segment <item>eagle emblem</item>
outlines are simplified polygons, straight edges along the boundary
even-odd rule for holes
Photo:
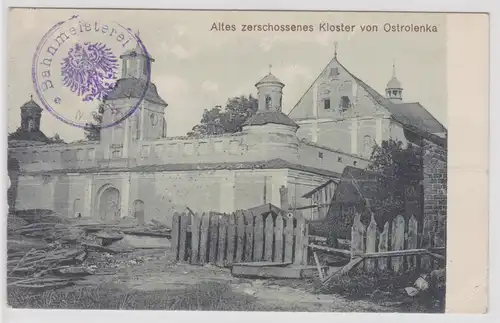
[[[116,78],[116,73],[118,66],[118,59],[105,44],[85,42],[83,46],[80,44],[76,44],[69,49],[67,57],[63,58],[61,65],[61,73],[63,85],[79,96],[83,96],[82,101],[103,100],[106,95],[113,89]]]

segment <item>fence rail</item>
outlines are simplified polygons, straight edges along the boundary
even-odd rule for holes
[[[307,264],[308,242],[308,228],[303,217],[298,212],[293,216],[286,216],[271,212],[265,215],[256,215],[247,211],[238,211],[232,214],[198,213],[175,213],[172,222],[172,248],[176,253],[177,261],[187,261],[193,264],[213,264],[219,266],[227,266],[234,263],[263,261],[279,263],[288,262],[299,265]]]
[[[434,265],[433,260],[441,260],[438,255],[430,254],[428,248],[419,237],[419,225],[417,220],[414,215],[406,219],[400,214],[391,221],[384,224],[382,232],[379,230],[373,216],[372,215],[369,225],[365,226],[361,221],[361,215],[356,213],[351,233],[351,253],[353,258],[358,257],[364,258],[364,269],[367,271],[384,271],[388,270],[398,273],[404,270],[427,269]]]

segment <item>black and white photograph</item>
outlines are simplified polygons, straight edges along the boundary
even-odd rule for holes
[[[447,286],[448,132],[447,13],[234,11],[25,8],[8,9],[7,92],[8,127],[7,306],[20,309],[143,310],[315,312],[378,312],[445,313]]]

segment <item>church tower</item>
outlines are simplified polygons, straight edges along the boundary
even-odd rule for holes
[[[145,53],[141,45],[137,42],[136,48],[127,51],[119,57],[122,59],[122,78],[134,78],[146,80],[148,79],[148,69],[151,73],[151,63],[154,62],[154,59]],[[139,31],[136,36],[139,38]]]
[[[386,97],[392,101],[394,103],[401,103],[402,101],[402,94],[403,88],[401,82],[397,79],[396,74],[395,62],[394,64],[393,62],[393,71],[391,80],[387,84],[385,92],[386,92]]]
[[[134,49],[127,50],[121,57],[122,63],[122,76],[116,83],[113,89],[106,97],[104,101],[103,123],[107,125],[114,124],[110,127],[102,128],[100,132],[100,141],[104,151],[103,155],[104,159],[127,159],[131,156],[139,154],[134,150],[137,146],[137,142],[143,140],[152,140],[165,138],[167,127],[165,116],[165,109],[168,105],[160,96],[155,85],[150,79],[151,71],[151,63],[155,61],[138,43]],[[133,113],[127,116],[133,108]]]

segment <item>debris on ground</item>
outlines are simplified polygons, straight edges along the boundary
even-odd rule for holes
[[[129,221],[125,221],[114,223],[101,223],[84,219],[67,219],[48,210],[29,210],[24,212],[20,211],[8,215],[8,254],[7,270],[8,286],[13,286],[42,289],[49,288],[58,288],[73,285],[87,276],[95,274],[98,270],[140,265],[149,259],[136,256],[132,258],[124,255],[138,249],[164,248],[170,245],[170,241],[159,244],[158,239],[167,241],[171,231],[167,226],[158,221],[154,220],[146,225],[140,226]],[[143,236],[140,244],[130,242],[129,234]],[[152,237],[155,243],[143,243],[148,236]]]

